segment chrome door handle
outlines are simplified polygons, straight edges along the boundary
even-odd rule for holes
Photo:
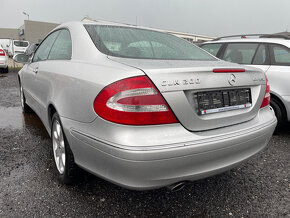
[[[37,66],[34,70],[33,68],[33,72],[35,73],[38,73],[38,68]]]

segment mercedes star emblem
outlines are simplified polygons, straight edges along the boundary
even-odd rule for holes
[[[228,80],[229,84],[232,86],[234,86],[236,82],[236,80],[237,80],[235,75],[233,74],[231,74]]]

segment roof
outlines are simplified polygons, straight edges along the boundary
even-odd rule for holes
[[[285,35],[290,37],[290,32],[286,31],[285,32],[275,33],[276,34],[281,35]]]
[[[134,27],[138,28],[147,29],[153,30],[161,32],[165,32],[171,34],[184,38],[198,38],[206,40],[212,40],[216,38],[216,37],[202,35],[196,34],[186,33],[173,31],[160,29],[147,27],[139,26],[130,24],[114,22],[111,21],[97,20],[87,17],[84,17],[81,21],[89,24],[91,23],[95,23],[111,25],[126,26]]]
[[[290,46],[290,40],[286,39],[276,38],[256,38],[250,37],[248,38],[240,38],[228,39],[214,40],[206,42],[203,44],[218,43],[236,42],[257,42],[272,43],[281,44],[285,45]]]

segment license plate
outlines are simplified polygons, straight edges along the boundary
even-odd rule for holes
[[[201,92],[194,93],[194,97],[195,101],[198,106],[198,113],[201,115],[209,114],[239,109],[248,108],[252,106],[251,95],[251,90],[248,88],[244,89],[224,90],[215,91]]]

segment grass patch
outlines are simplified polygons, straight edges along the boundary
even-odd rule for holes
[[[13,67],[9,66],[9,72],[17,72],[23,68],[21,67]]]

